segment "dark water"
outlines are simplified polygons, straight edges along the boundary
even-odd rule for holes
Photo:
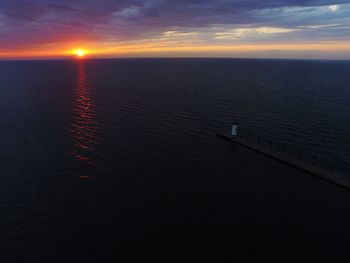
[[[284,244],[284,252],[289,253],[288,246],[296,250],[311,246],[315,253],[322,252],[329,240],[334,244],[328,255],[330,259],[338,252],[344,256],[346,251],[334,239],[345,245],[349,240],[338,233],[350,234],[350,208],[343,200],[350,200],[348,193],[305,177],[297,171],[284,171],[282,166],[260,156],[252,156],[249,151],[235,148],[217,139],[214,132],[228,127],[235,118],[246,129],[263,135],[282,143],[292,145],[336,162],[340,170],[346,174],[350,159],[350,62],[256,60],[150,59],[146,60],[106,60],[72,61],[0,62],[0,226],[1,262],[118,262],[138,262],[145,259],[164,262],[199,258],[214,260],[221,256],[251,256],[263,246],[267,255],[276,244]],[[264,168],[264,178],[255,175]],[[330,232],[318,230],[335,226]],[[299,247],[300,242],[307,243]]]

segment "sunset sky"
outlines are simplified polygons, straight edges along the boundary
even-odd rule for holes
[[[87,57],[246,57],[350,59],[350,1],[299,0],[139,0],[0,0],[0,59],[19,58],[61,58],[74,56],[78,50],[84,50]]]

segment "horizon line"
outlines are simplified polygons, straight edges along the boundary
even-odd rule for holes
[[[82,58],[70,57],[24,57],[20,58],[16,57],[10,58],[0,58],[0,62],[13,61],[77,61],[100,60],[116,60],[121,59],[119,60],[146,59],[216,59],[239,60],[283,60],[304,61],[333,61],[346,62],[350,62],[350,58],[301,58],[279,57],[223,57],[217,56],[219,57],[209,56],[180,56],[176,57],[170,56],[156,56],[150,57],[146,56],[134,57],[130,56],[120,57],[98,57],[93,56],[89,57]]]

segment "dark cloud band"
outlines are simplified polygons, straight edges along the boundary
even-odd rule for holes
[[[0,5],[0,48],[5,48],[26,43],[30,44],[55,42],[67,39],[93,39],[118,40],[141,39],[146,37],[158,35],[167,30],[190,30],[194,28],[199,28],[213,27],[218,25],[235,27],[264,26],[294,28],[307,25],[317,25],[325,22],[339,25],[343,28],[349,25],[349,8],[340,11],[335,14],[332,10],[318,11],[317,7],[324,6],[345,4],[349,1],[301,0],[283,0],[279,1],[271,0],[172,0],[107,0],[103,1],[91,0],[72,1],[68,0],[1,0]],[[327,33],[327,28],[320,28],[319,31],[322,36]],[[337,38],[336,32],[342,31],[333,29],[333,38]],[[315,27],[312,35],[318,35]],[[298,36],[306,38],[306,34]]]

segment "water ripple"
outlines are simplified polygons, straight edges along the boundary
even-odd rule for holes
[[[96,146],[98,143],[97,133],[96,111],[89,86],[85,69],[85,65],[83,61],[79,61],[77,65],[78,67],[78,82],[77,87],[74,93],[74,97],[71,108],[72,122],[68,129],[71,135],[73,143],[73,149],[69,153],[75,160],[90,167],[95,167],[97,162],[94,156],[96,152]],[[86,175],[81,175],[82,179]]]

